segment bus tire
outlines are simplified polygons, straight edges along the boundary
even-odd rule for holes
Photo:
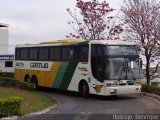
[[[31,80],[31,82],[34,86],[34,89],[38,89],[38,80],[36,76],[33,76]]]
[[[29,75],[25,75],[24,80],[24,82],[30,82],[30,76]]]
[[[86,82],[82,82],[79,87],[79,91],[82,95],[83,97],[88,98],[89,96],[89,87],[87,83]]]

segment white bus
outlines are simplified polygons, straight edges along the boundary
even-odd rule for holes
[[[71,91],[76,91],[81,93],[85,96],[88,96],[88,94],[93,94],[105,96],[124,94],[137,93],[141,92],[141,85],[136,83],[136,81],[141,79],[141,71],[140,66],[139,57],[136,46],[130,42],[118,40],[94,40],[90,41],[78,40],[60,40],[52,42],[46,42],[38,44],[28,45],[17,45],[15,55],[15,79],[22,81],[34,83],[36,87],[40,86],[54,88]]]

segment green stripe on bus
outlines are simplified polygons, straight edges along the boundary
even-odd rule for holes
[[[83,42],[79,42],[78,45],[88,45],[89,41],[85,41]]]
[[[68,90],[67,89],[70,83],[74,73],[77,66],[78,62],[70,62],[63,77],[62,84],[61,82],[60,89]]]
[[[63,79],[65,73],[68,65],[70,63],[68,62],[62,62],[59,69],[57,74],[56,77],[55,81],[53,85],[53,88],[60,88],[60,85]]]
[[[85,41],[83,42],[72,43],[69,45],[88,45],[89,41]]]

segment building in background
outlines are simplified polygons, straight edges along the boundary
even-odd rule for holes
[[[8,52],[9,48],[9,34],[8,27],[9,25],[1,23],[0,24],[0,72],[14,72],[14,55],[10,55]]]
[[[0,23],[0,55],[4,55],[8,54],[8,50],[9,46],[8,43],[9,45],[9,36],[8,25],[6,24]]]
[[[0,55],[0,72],[14,72],[14,55]]]

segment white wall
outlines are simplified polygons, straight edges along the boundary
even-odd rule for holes
[[[7,29],[1,29],[0,27],[0,55],[7,54],[8,54],[8,46],[9,38],[9,34],[8,36],[9,33]]]
[[[0,60],[0,72],[14,72],[14,61],[13,60],[9,60],[7,61],[13,61],[13,66],[11,67],[7,67],[6,68],[5,63],[7,60],[6,60]]]

